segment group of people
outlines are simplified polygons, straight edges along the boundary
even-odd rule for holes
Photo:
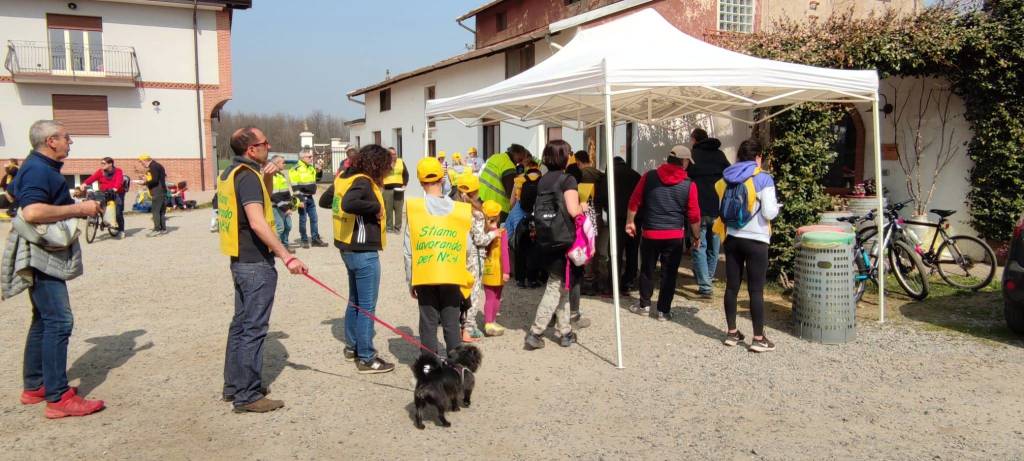
[[[607,223],[601,216],[609,211],[605,174],[594,166],[587,151],[576,152],[562,139],[548,142],[537,162],[525,147],[514,144],[489,158],[478,170],[467,163],[448,164],[443,158],[425,157],[415,167],[424,198],[403,198],[410,174],[395,150],[372,144],[352,151],[319,204],[331,208],[334,243],[346,268],[348,286],[343,357],[353,362],[358,373],[386,373],[396,366],[380,357],[374,345],[374,319],[381,281],[380,253],[393,233],[402,233],[406,280],[419,311],[419,338],[427,353],[442,354],[464,343],[505,333],[498,321],[504,285],[515,278],[520,287],[545,287],[524,342],[527,351],[544,347],[544,334],[552,325],[558,344],[567,348],[577,341],[577,330],[590,323],[578,311],[583,280],[590,281],[589,291],[606,285],[606,277],[618,277],[626,293],[639,281],[640,297],[632,312],[650,314],[655,265],[662,263],[662,277],[656,317],[670,320],[678,266],[688,243],[691,247],[700,293],[710,298],[719,242],[724,239],[727,280],[724,304],[727,322],[722,342],[733,347],[746,339],[736,326],[736,299],[743,277],[747,281],[753,325],[750,350],[761,352],[775,349],[764,333],[763,296],[771,221],[779,212],[771,176],[761,169],[762,148],[753,138],[739,145],[736,164],[729,165],[717,141],[698,128],[690,146],[673,146],[662,166],[641,176],[621,158],[614,158],[620,273],[608,272]],[[263,348],[277,286],[276,257],[291,274],[308,274],[308,268],[291,250],[279,224],[288,219],[287,206],[298,206],[310,218],[312,242],[320,242],[313,199],[318,170],[306,152],[295,169],[286,170],[282,158],[269,158],[270,142],[261,130],[249,126],[231,134],[232,164],[217,176],[216,225],[221,252],[230,258],[235,308],[229,329],[225,356],[223,398],[238,412],[268,412],[284,406],[282,401],[269,399],[261,378]],[[67,385],[66,360],[71,315],[65,282],[78,274],[54,276],[43,267],[32,267],[29,289],[34,317],[26,345],[23,403],[47,402],[46,417],[83,416],[103,409],[103,401],[84,399]],[[39,120],[30,131],[33,150],[8,188],[24,220],[38,224],[99,214],[100,203],[89,200],[74,203],[59,171],[73,141],[61,123]],[[580,226],[597,229],[597,255],[585,263],[568,257],[563,234],[579,235]],[[97,181],[114,183],[113,161],[106,162]],[[148,158],[148,171],[163,171]],[[443,332],[444,346],[436,338],[439,327]]]

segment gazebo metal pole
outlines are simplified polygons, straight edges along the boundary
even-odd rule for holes
[[[605,159],[609,221],[612,291],[616,338],[617,368],[623,369],[620,309],[619,272],[617,238],[617,222],[614,183],[615,179],[613,156],[613,132],[614,128],[612,116],[612,97],[610,85],[606,83],[604,88],[605,130]]]
[[[876,89],[872,103],[874,163],[878,210],[876,217],[877,232],[876,237],[876,245],[879,249],[877,258],[878,270],[878,279],[880,323],[885,323],[885,306],[886,302],[885,283],[885,246],[884,223],[885,218],[881,156],[880,124],[879,115],[879,97]]]

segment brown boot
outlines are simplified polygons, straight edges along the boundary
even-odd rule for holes
[[[233,411],[237,413],[253,412],[256,413],[264,413],[276,410],[284,406],[284,402],[279,400],[272,400],[265,397],[256,401],[243,405],[235,406]]]

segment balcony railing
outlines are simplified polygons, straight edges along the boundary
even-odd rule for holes
[[[5,67],[11,74],[15,81],[53,83],[77,82],[95,84],[125,84],[132,85],[139,80],[140,74],[136,54],[133,47],[114,46],[109,45],[85,47],[81,45],[60,43],[56,44],[48,44],[44,42],[9,41]]]

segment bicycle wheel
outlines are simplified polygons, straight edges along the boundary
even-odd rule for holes
[[[854,252],[855,266],[858,270],[854,276],[858,278],[855,282],[855,300],[859,302],[866,291],[869,281],[877,285],[876,274],[872,272],[875,267],[875,261],[874,244],[869,248],[860,247]],[[865,255],[869,256],[867,262],[863,261]]]
[[[92,243],[96,237],[100,223],[98,217],[90,217],[87,219],[86,234],[86,239],[88,243]]]
[[[937,256],[937,269],[941,278],[951,285],[962,289],[977,290],[987,286],[993,279],[996,269],[996,259],[993,251],[988,244],[973,236],[955,235],[946,240],[939,246]]]
[[[892,243],[889,254],[889,260],[890,268],[898,283],[910,297],[916,300],[923,300],[928,296],[929,286],[926,267],[917,253],[908,243],[899,240]]]
[[[114,225],[107,224],[106,226],[105,226],[108,232],[111,237],[116,237],[120,230],[119,228],[118,228]]]

